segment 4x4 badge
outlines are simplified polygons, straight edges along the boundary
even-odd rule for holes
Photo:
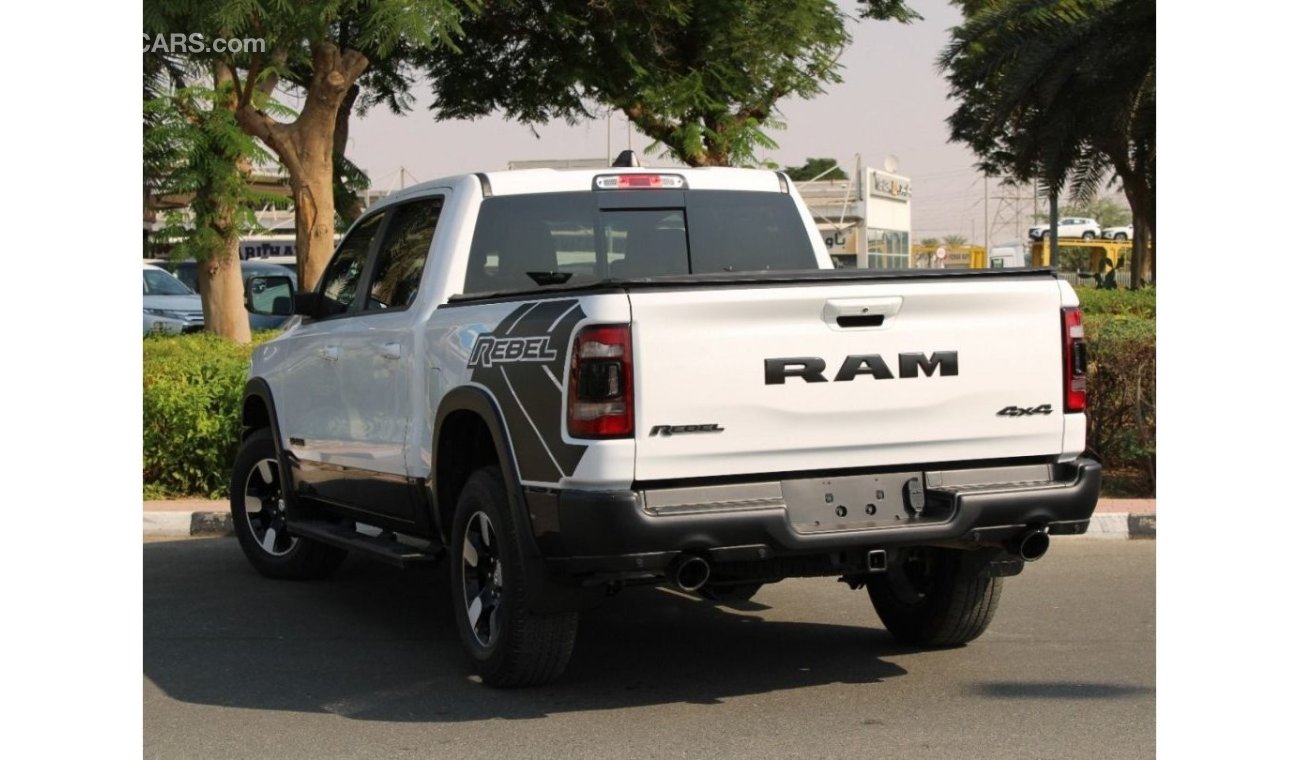
[[[1023,408],[1012,405],[1005,407],[997,412],[997,416],[1019,417],[1037,415],[1050,415],[1053,411],[1052,404],[1044,404],[1031,408]]]

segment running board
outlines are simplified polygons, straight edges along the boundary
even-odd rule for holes
[[[414,564],[435,562],[445,554],[442,548],[433,546],[423,549],[400,542],[390,533],[373,536],[361,533],[347,527],[321,520],[297,520],[289,523],[289,533],[350,551],[357,551],[381,562],[400,567],[407,567]]]

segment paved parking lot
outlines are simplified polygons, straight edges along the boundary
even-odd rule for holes
[[[881,627],[866,596],[830,579],[791,580],[763,588],[752,602],[727,608],[662,589],[629,589],[584,618],[567,676],[551,686],[525,691],[488,690],[471,679],[450,618],[445,568],[406,572],[351,559],[332,581],[310,583],[265,581],[244,562],[234,539],[146,541],[144,551],[144,756],[149,757],[637,757],[1141,758],[1155,755],[1155,541],[1057,540],[1047,557],[1006,583],[998,616],[985,636],[960,650],[925,652],[896,646]]]

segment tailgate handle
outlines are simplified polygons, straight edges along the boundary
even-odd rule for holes
[[[883,327],[886,321],[900,312],[903,300],[901,296],[849,299],[834,299],[827,301],[823,309],[823,319],[831,326],[847,329]]]
[[[885,318],[883,314],[870,314],[866,315],[854,315],[840,316],[836,318],[837,324],[841,327],[847,328],[864,327],[876,327],[882,325]]]

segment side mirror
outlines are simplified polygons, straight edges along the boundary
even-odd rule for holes
[[[246,281],[245,298],[246,309],[251,313],[266,316],[289,316],[294,312],[293,308],[295,295],[292,280],[286,276],[253,276]]]
[[[321,306],[322,300],[321,294],[314,292],[301,292],[294,295],[293,302],[293,313],[314,319],[320,317],[322,312]]]

